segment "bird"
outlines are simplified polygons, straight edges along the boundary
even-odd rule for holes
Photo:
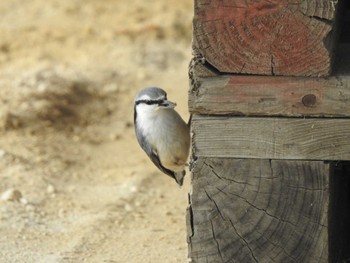
[[[158,87],[147,87],[138,92],[134,99],[134,123],[135,133],[139,144],[146,153],[150,159],[158,169],[167,175],[173,178],[180,187],[182,186],[185,174],[185,166],[188,158],[190,145],[190,128],[177,112],[175,111],[176,103],[172,102],[167,99],[167,93],[162,89]]]

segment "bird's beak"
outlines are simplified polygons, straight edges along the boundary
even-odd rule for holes
[[[166,100],[165,100],[160,104],[159,105],[160,107],[169,108],[174,108],[176,107],[176,103]]]

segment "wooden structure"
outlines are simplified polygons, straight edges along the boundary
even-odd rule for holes
[[[187,214],[189,257],[194,263],[239,262],[350,262],[350,49],[350,33],[347,28],[350,23],[350,2],[343,0],[195,0],[193,27],[193,58],[189,71],[191,83],[189,94],[189,107],[192,117],[193,146],[192,151],[192,187]]]

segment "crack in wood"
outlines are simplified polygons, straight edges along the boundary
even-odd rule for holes
[[[245,198],[236,194],[232,193],[228,193],[219,188],[216,187],[216,189],[227,196],[232,195],[242,200],[252,207],[258,210],[263,212],[267,215],[281,222],[287,223],[291,225],[296,228],[297,228],[297,225],[287,220],[285,220],[276,216],[271,214],[264,209],[256,206]],[[225,179],[227,178],[223,178],[215,172],[214,167],[209,164],[205,162],[203,163],[208,166],[212,171],[215,176],[219,179]],[[224,218],[220,211],[215,202],[209,195],[207,191],[205,189],[205,192],[208,197],[215,205],[218,211],[223,218]],[[250,185],[248,183],[240,182],[230,179],[226,179],[235,183],[237,183],[246,185]],[[272,173],[273,176],[273,171],[271,167]],[[270,163],[270,168],[271,166],[271,161]]]
[[[227,193],[221,189],[217,188],[216,188],[218,191],[228,196],[231,195],[235,196],[241,199],[255,209],[259,211],[261,211],[268,216],[273,218],[279,221],[279,222],[286,223],[292,226],[293,228],[293,232],[294,232],[301,236],[306,234],[298,231],[295,229],[298,229],[298,225],[295,224],[287,220],[285,220],[274,215],[269,213],[266,209],[260,208],[256,206],[243,197],[240,196],[235,194],[229,193]],[[260,235],[266,239],[272,244],[282,249],[285,254],[291,259],[294,261],[292,262],[298,262],[295,258],[285,251],[285,249],[280,246],[277,246],[277,244],[271,241],[261,233],[255,229]],[[224,220],[225,220],[225,218],[220,211],[220,210],[217,204],[214,199],[210,197],[206,190],[206,193],[208,197],[214,204],[219,213]],[[309,222],[318,226],[324,227],[328,229],[328,226],[325,225],[310,219],[310,218],[304,216]],[[232,225],[232,222],[230,218],[229,220]],[[310,238],[314,238],[313,236],[309,236]]]
[[[216,187],[217,190],[227,196],[232,195],[239,198],[245,202],[252,207],[258,210],[263,212],[267,215],[281,222],[289,224],[296,228],[297,228],[297,225],[287,220],[278,217],[270,213],[265,209],[257,207],[257,206],[250,202],[245,198],[239,195],[232,193],[228,193],[226,192],[222,189]],[[286,186],[293,189],[297,189],[308,191],[324,191],[324,192],[328,191],[328,188],[322,189],[311,189],[299,186],[298,187],[294,187],[290,185]],[[215,168],[206,162],[203,163],[208,166],[216,177],[219,179],[223,179],[225,180],[226,178],[221,177],[217,172],[216,174]],[[320,223],[321,222],[314,221],[309,218],[304,216],[309,222],[322,227],[328,228],[329,227],[325,225]],[[230,179],[227,179],[227,180],[240,184],[253,186],[255,186],[250,184]],[[217,210],[220,211],[215,202],[209,195],[207,191],[205,190],[206,194],[211,201],[213,201],[216,206]],[[269,162],[271,171],[271,175],[273,176],[272,160],[270,158]],[[259,191],[255,191],[258,195],[262,193]],[[224,219],[224,216],[220,213],[220,214]]]
[[[279,179],[279,177],[273,176],[265,176],[267,177],[261,176],[253,176],[253,178],[260,179],[268,180],[272,180]]]
[[[247,182],[239,181],[229,178],[223,177],[222,177],[216,172],[214,167],[206,162],[205,160],[203,163],[203,164],[210,168],[210,169],[212,172],[218,179],[223,180],[229,181],[237,184],[247,185],[252,186],[256,186]]]
[[[326,24],[327,25],[331,26],[333,22],[332,20],[325,18],[315,15],[311,15],[313,16],[307,16],[311,19],[314,19],[321,22]]]
[[[249,250],[251,254],[255,261],[256,262],[258,262],[252,250],[249,245],[249,244],[238,232],[233,223],[230,219],[225,218],[214,199],[209,195],[206,189],[204,189],[205,193],[210,201],[213,203],[221,218],[225,221],[229,221],[238,237],[242,240],[245,245]],[[218,242],[215,236],[215,233],[213,227],[212,220],[210,220],[211,225],[214,239],[217,244],[218,249],[222,262],[224,262],[220,249]]]
[[[188,203],[189,201],[189,206],[187,208],[187,213],[188,211],[187,218],[187,224],[190,229],[190,235],[189,233],[188,238],[191,239],[194,235],[194,228],[193,215],[192,204],[190,199],[190,195],[188,199],[189,199]]]
[[[265,209],[257,207],[257,206],[250,202],[245,198],[239,195],[232,193],[228,193],[219,188],[215,187],[217,190],[227,196],[231,195],[236,197],[242,200],[252,207],[259,211],[261,211],[267,215],[283,223],[291,224],[294,228],[298,228],[299,227],[295,224],[287,220],[278,217],[270,213]],[[206,162],[204,162],[205,165],[209,167],[215,176],[219,179],[225,179],[227,178],[222,178],[220,175],[215,172],[214,167],[209,164]],[[216,203],[210,196],[206,190],[205,191],[205,192],[207,196],[215,205],[217,210],[220,214],[225,221],[225,217],[221,214],[221,212]],[[310,222],[319,226],[326,227],[327,227],[319,222],[315,222],[307,218],[309,222]],[[232,181],[235,183],[243,184],[245,185],[249,185],[249,184],[241,182],[237,182],[234,180],[229,179],[227,180]],[[272,163],[270,159],[269,162],[271,170],[271,174],[273,175]],[[301,186],[299,189],[304,190]],[[260,191],[256,192],[259,193],[259,192]]]
[[[286,185],[286,187],[297,190],[312,191],[316,191],[316,192],[318,191],[322,192],[326,192],[330,189],[328,187],[322,188],[309,188],[300,186]]]
[[[274,177],[274,172],[272,166],[272,159],[268,159],[268,160],[270,171],[271,176]]]
[[[242,235],[239,234],[238,231],[235,226],[231,220],[229,220],[230,223],[235,232],[239,238],[243,241],[245,245],[248,249],[250,251],[251,255],[256,263],[258,263],[258,261],[256,257],[253,252],[253,251],[249,245],[249,244]]]
[[[218,252],[222,262],[224,262],[224,261],[221,251],[219,243],[216,237],[216,236],[212,220],[210,220],[212,232],[213,237],[217,247]]]
[[[213,202],[214,205],[216,209],[220,215],[223,220],[225,221],[228,220],[224,217],[219,208],[217,205],[217,204],[213,198],[212,199],[205,188],[204,190],[206,195],[211,202]]]
[[[248,204],[251,207],[259,211],[261,211],[268,216],[273,218],[283,223],[285,223],[289,224],[295,228],[299,227],[295,224],[289,221],[278,217],[269,213],[266,209],[260,208],[256,206],[252,203],[250,202],[245,198],[237,194],[232,193],[228,193],[222,190],[223,189],[216,188],[217,190],[221,192],[227,196],[231,196],[230,195],[238,198],[242,200]],[[316,224],[320,225],[319,223]],[[302,234],[303,233],[298,233],[300,234]],[[297,233],[299,232],[295,232]]]
[[[237,235],[244,243],[251,253],[253,258],[256,259],[248,243],[243,237],[243,236],[239,234],[231,219],[228,219],[222,214],[220,209],[216,202],[209,194],[206,189],[204,189],[205,193],[208,198],[214,205],[217,211],[221,218],[225,221],[229,221],[234,230]],[[286,220],[284,220],[278,217],[271,214],[264,209],[256,207],[255,205],[251,203],[246,199],[237,195],[232,194],[242,199],[252,207],[258,210],[263,212],[267,215],[281,222],[286,223],[291,225],[295,228],[297,228],[297,225],[293,224],[293,223]],[[272,244],[275,246],[280,248],[293,262],[297,262],[297,260],[287,252],[286,252],[284,248],[278,245],[271,241],[261,233],[257,230],[258,233]],[[214,239],[217,244],[221,259],[222,259],[222,256],[220,251],[218,242],[215,236],[215,233],[213,229],[212,220],[210,220],[210,222],[212,226],[213,235]],[[229,194],[223,191],[223,190],[216,187],[216,189],[226,195],[228,195]],[[309,221],[317,225],[323,226],[325,226],[321,224],[316,222]],[[293,231],[294,231],[300,235],[302,235],[302,233],[300,233],[294,229]]]
[[[286,256],[287,255],[292,261],[293,259],[293,262],[298,262],[295,258],[286,251],[284,247],[275,242],[272,241],[262,233],[260,231],[256,230],[255,231],[268,241],[270,243],[274,246],[282,250]],[[272,258],[270,259],[274,262],[275,262]]]
[[[271,75],[274,76],[275,76],[274,68],[275,64],[274,59],[274,57],[271,53]]]

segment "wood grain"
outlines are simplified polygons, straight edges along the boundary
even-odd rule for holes
[[[329,165],[321,162],[266,160],[253,160],[206,158],[198,157],[194,164],[193,173],[193,192],[190,199],[190,206],[188,210],[188,233],[189,255],[193,263],[211,262],[237,262],[242,263],[259,262],[263,263],[278,262],[328,262],[328,228],[329,178]]]
[[[350,119],[290,118],[269,118],[204,116],[194,115],[192,119],[193,141],[193,151],[196,156],[205,157],[253,158],[272,159],[326,160],[350,160]]]
[[[222,114],[264,116],[302,116],[325,117],[339,117],[350,116],[350,76],[341,76],[326,78],[286,77],[227,75],[222,76],[202,77],[197,77],[193,83],[197,85],[192,85],[189,95],[189,109],[192,114],[214,114],[218,115]]]
[[[208,62],[221,72],[270,75],[309,76],[328,76],[331,71],[332,58],[334,45],[336,23],[334,23],[338,1],[322,0],[261,0],[257,1],[235,0],[226,1],[218,0],[196,0],[193,24],[193,45]]]

